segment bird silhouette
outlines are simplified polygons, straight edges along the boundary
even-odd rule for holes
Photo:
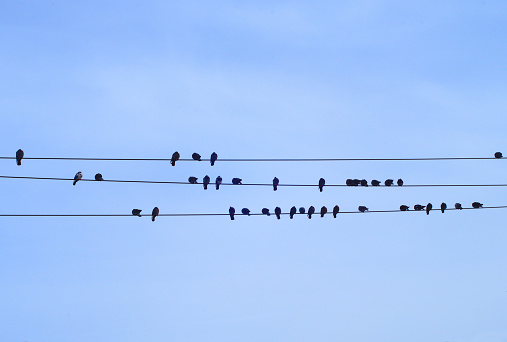
[[[201,159],[201,155],[197,153],[194,152],[192,155],[192,159],[198,161],[202,161]]]
[[[141,214],[140,214],[142,210],[138,209],[133,209],[132,211],[132,215],[136,216],[141,217]]]
[[[234,220],[235,209],[231,206],[229,209],[229,213],[231,220]]]
[[[353,182],[354,182],[354,186],[359,186],[361,183],[362,182],[358,179],[354,179]]]
[[[299,209],[299,213],[301,214],[305,214],[305,208],[304,207],[300,207]]]
[[[441,208],[441,212],[444,213],[444,212],[447,208],[447,204],[443,202],[440,207]]]
[[[368,208],[364,206],[359,206],[358,209],[359,211],[365,213],[363,212],[368,211]]]
[[[175,163],[178,159],[179,161],[180,156],[179,152],[174,152],[171,158],[171,165],[174,166],[175,166]]]
[[[351,179],[347,179],[346,181],[346,185],[349,186],[354,186],[354,181]]]
[[[311,217],[315,212],[315,208],[312,206],[310,206],[308,212],[308,218],[311,219]]]
[[[81,172],[77,172],[74,178],[73,186],[74,184],[75,186],[77,182],[82,179],[83,175]]]
[[[291,207],[289,214],[289,218],[292,219],[293,219],[294,215],[295,215],[297,210],[295,206]]]
[[[366,179],[362,179],[360,182],[360,185],[363,186],[368,187],[368,183]]]
[[[402,179],[398,179],[397,181],[397,185],[399,186],[403,186],[403,180]]]
[[[426,207],[419,204],[415,204],[417,205],[414,205],[414,210],[419,211],[426,209],[424,208]]]
[[[210,178],[207,174],[203,179],[203,184],[204,190],[207,190],[207,187],[210,182]]]
[[[335,219],[337,215],[339,212],[339,207],[340,206],[336,205],[333,207],[333,216]]]
[[[154,209],[152,211],[152,221],[155,221],[156,216],[160,215],[159,214],[159,209],[158,207],[154,207]]]
[[[219,187],[222,182],[222,179],[219,175],[216,179],[216,183],[215,181],[216,186],[216,190],[219,190]]]
[[[499,158],[498,159],[503,157],[502,153],[501,152],[497,152],[494,154],[495,158]]]
[[[103,181],[103,177],[102,174],[98,173],[95,175],[95,180],[98,181]]]
[[[321,217],[325,217],[324,216],[327,212],[327,207],[323,206],[322,205],[320,212]]]
[[[189,183],[193,184],[197,184],[197,182],[198,178],[193,176],[192,176],[188,178]]]
[[[462,210],[462,205],[459,203],[455,203],[455,209]]]
[[[371,183],[372,186],[378,186],[380,185],[380,181],[376,180],[372,180]]]
[[[276,207],[274,211],[277,218],[278,219],[280,219],[281,215],[280,217],[281,213],[281,209],[280,207]]]
[[[388,179],[384,182],[385,186],[390,186],[392,185],[394,181],[392,179]]]
[[[232,180],[232,184],[237,185],[241,185],[242,179],[238,178],[233,178]]]
[[[472,205],[472,207],[478,209],[476,208],[480,208],[484,205],[478,202],[473,202]]]
[[[277,191],[277,188],[279,183],[279,179],[276,177],[274,177],[273,182],[273,190],[276,191]]]
[[[432,209],[432,204],[430,203],[429,202],[426,206],[426,214],[429,215],[429,213]]]
[[[24,155],[24,154],[23,150],[19,149],[18,149],[16,153],[16,159],[17,165],[21,165],[21,160],[23,159]]]
[[[323,188],[325,184],[325,180],[324,178],[320,178],[318,188],[319,186],[319,191],[322,192],[323,190]]]
[[[409,207],[405,205],[401,205],[400,208],[401,211],[409,211]]]
[[[262,214],[269,216],[270,216],[270,213],[268,208],[264,208],[261,210]]]
[[[211,166],[215,166],[214,165],[217,159],[217,155],[214,151],[211,155],[210,160]]]
[[[245,215],[251,216],[250,215],[250,210],[247,208],[243,208],[242,210],[242,214]]]

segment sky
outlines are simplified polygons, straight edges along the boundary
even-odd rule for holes
[[[89,179],[99,172],[107,179],[185,181],[191,176],[222,176],[225,183],[238,176],[246,183],[270,183],[275,175],[285,184],[316,184],[322,176],[328,184],[344,184],[347,178],[372,179],[402,178],[406,184],[504,184],[505,161],[280,162],[248,163],[221,162],[220,158],[359,158],[492,157],[496,151],[507,153],[505,139],[506,113],[507,4],[503,1],[239,1],[17,1],[0,1],[0,68],[1,156],[13,157],[20,147],[28,157],[168,158],[177,150],[184,159],[196,151],[206,158],[215,151],[220,159],[213,167],[207,162],[177,162],[175,167],[164,161],[83,161],[25,160],[18,167],[13,159],[0,160],[0,175],[71,178],[80,170]],[[261,340],[322,341],[507,342],[507,293],[505,212],[499,208],[429,213],[373,213],[305,218],[253,216],[160,217],[154,222],[144,217],[0,217],[0,334],[5,341],[53,342],[70,341],[257,341]],[[162,213],[227,213],[230,206],[258,212],[262,209],[339,205],[342,211],[355,211],[360,204],[374,210],[395,210],[402,204],[461,203],[467,208],[476,200],[487,206],[507,205],[503,188],[350,188],[284,187],[275,192],[270,187],[230,186],[204,191],[201,186],[131,183],[51,181],[0,178],[2,190],[0,214],[128,214],[136,207],[148,215],[156,205]]]

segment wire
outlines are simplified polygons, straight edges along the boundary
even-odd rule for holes
[[[505,187],[507,184],[411,184],[405,184],[401,186],[394,185],[389,187],[384,185],[374,186],[368,186],[368,188],[377,188],[375,187],[392,188],[419,187]],[[159,181],[137,180],[117,180],[105,179],[101,181],[98,181],[94,179],[83,179],[78,182],[104,182],[127,183],[167,184],[194,185],[203,185],[202,182],[193,183],[177,181]],[[73,178],[40,177],[22,176],[12,176],[0,175],[0,178],[9,179],[19,179],[42,180],[73,181]],[[245,183],[239,184],[225,183],[221,183],[220,186],[266,186],[273,187],[273,184],[267,183]],[[318,184],[278,184],[277,187],[318,187]],[[364,186],[349,186],[345,184],[327,184],[323,187],[340,187],[363,188],[367,188]],[[216,184],[213,182],[209,184],[210,188]]]

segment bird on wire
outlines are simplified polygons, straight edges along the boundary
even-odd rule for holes
[[[380,185],[380,181],[376,180],[372,180],[371,183],[372,186],[378,186]]]
[[[368,208],[365,206],[360,206],[359,205],[358,210],[363,213],[366,211],[368,211]]]
[[[394,181],[392,179],[388,179],[384,182],[385,186],[390,186],[392,185]]]
[[[503,157],[502,153],[501,152],[497,152],[494,154],[495,158],[499,159]]]
[[[401,211],[409,211],[409,207],[406,205],[401,205],[400,208]]]
[[[192,155],[192,159],[196,161],[202,161],[201,156],[200,154],[194,152]]]
[[[261,213],[265,215],[270,216],[270,213],[268,208],[263,208],[261,211]]]
[[[97,173],[95,176],[95,180],[98,181],[102,181],[104,180],[102,175],[101,173]]]
[[[152,211],[152,221],[155,221],[156,216],[160,215],[159,214],[159,209],[158,207],[154,207]]]
[[[250,215],[250,210],[247,208],[243,208],[242,210],[242,214],[245,215],[251,216]]]
[[[324,178],[320,178],[318,188],[319,186],[319,191],[322,192],[323,190],[323,188],[325,184],[325,180]]]
[[[354,181],[351,179],[347,179],[346,181],[346,185],[349,186],[354,186]]]
[[[217,159],[217,155],[214,151],[211,155],[210,160],[211,166],[215,166],[214,165]]]
[[[141,217],[141,214],[140,214],[142,210],[138,209],[133,209],[132,211],[132,215],[136,216]]]
[[[289,218],[292,219],[293,219],[294,215],[296,214],[297,210],[295,206],[291,207],[289,214]]]
[[[238,178],[233,178],[232,180],[232,184],[237,185],[241,185],[242,179]]]
[[[442,202],[440,208],[441,208],[441,212],[444,213],[447,208],[447,204],[444,202]]]
[[[197,184],[198,178],[193,176],[192,176],[188,178],[189,183],[192,184]]]
[[[207,174],[203,179],[203,184],[204,190],[207,190],[207,187],[210,182],[210,178]]]
[[[216,186],[216,190],[219,190],[220,184],[222,183],[222,179],[219,175],[216,179],[216,183],[215,181]]]
[[[305,208],[304,207],[300,207],[299,209],[299,213],[301,214],[305,214]]]
[[[432,209],[432,204],[430,203],[429,202],[426,206],[426,214],[429,215],[429,213]]]
[[[455,209],[460,210],[462,210],[462,205],[459,203],[455,203]]]
[[[281,216],[281,209],[280,207],[276,207],[274,211],[277,218],[279,220]]]
[[[21,165],[21,160],[23,159],[24,155],[24,151],[20,149],[18,149],[16,153],[16,161],[18,166]]]
[[[74,175],[74,180],[73,185],[75,186],[78,181],[82,179],[83,175],[82,172],[77,172],[75,176]]]
[[[421,204],[417,204],[415,205],[414,206],[414,210],[416,211],[420,211],[425,209],[425,206],[419,205]]]
[[[276,177],[274,177],[273,182],[273,190],[276,191],[277,191],[277,188],[279,184],[279,179]]]
[[[476,208],[480,208],[484,205],[478,202],[473,202],[472,205],[473,208],[478,209]]]
[[[229,209],[229,213],[231,220],[234,220],[235,209],[231,206]]]
[[[308,210],[308,218],[311,219],[311,216],[315,213],[315,209],[314,206],[310,206]]]
[[[174,166],[175,166],[176,161],[179,160],[180,156],[179,152],[174,152],[171,158],[171,165]]]
[[[324,216],[327,212],[327,207],[323,206],[322,205],[320,212],[321,217],[325,217]]]
[[[336,218],[338,213],[339,213],[339,207],[340,206],[336,205],[333,207],[333,217]]]
[[[399,186],[403,186],[403,181],[401,178],[397,180],[397,185]]]
[[[368,187],[368,183],[366,179],[362,179],[360,182],[360,185],[366,187]]]

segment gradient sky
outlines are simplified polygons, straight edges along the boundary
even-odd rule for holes
[[[30,157],[169,158],[175,150],[185,158],[198,151],[205,159],[215,150],[221,158],[323,158],[492,157],[497,150],[506,153],[507,5],[504,1],[242,1],[80,1],[0,1],[0,68],[1,156],[13,156],[19,147]],[[75,341],[320,341],[507,342],[507,291],[505,210],[483,210],[421,213],[363,214],[308,218],[242,217],[159,217],[154,224],[148,217],[0,218],[0,337],[4,341],[54,342]],[[325,188],[321,194],[316,188],[226,187],[204,191],[201,186],[79,182],[75,187],[68,182],[2,179],[1,214],[123,214],[140,207],[147,214],[157,205],[162,213],[227,213],[229,206],[260,212],[261,208],[340,205],[342,211],[352,211],[362,204],[373,210],[396,209],[401,205],[481,202],[488,206],[507,205],[504,188]],[[185,181],[190,176],[239,177],[248,183],[269,183],[276,175],[282,183],[316,183],[323,176],[329,184],[343,184],[347,178],[403,178],[406,184],[505,183],[505,161],[261,163],[187,163],[147,162],[23,161],[22,167],[3,159],[0,175],[72,178],[78,170],[88,179],[100,171],[105,178]]]

